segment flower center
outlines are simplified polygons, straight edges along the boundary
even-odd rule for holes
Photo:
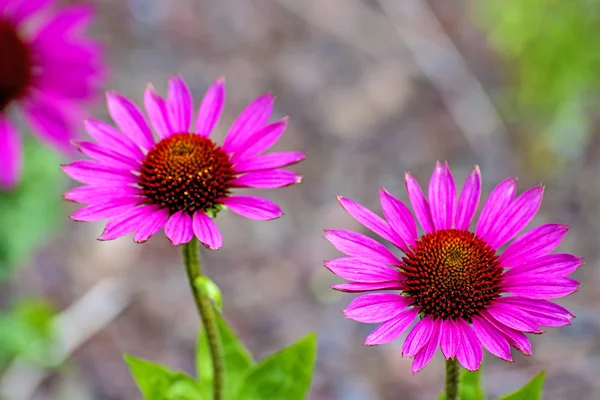
[[[229,194],[229,181],[233,179],[234,175],[231,163],[228,156],[223,149],[209,139],[195,134],[183,133],[177,133],[157,143],[146,156],[142,165],[139,184],[150,203],[168,208],[171,214],[181,210],[186,210],[190,215],[199,210],[209,210],[214,208],[217,200]]]
[[[499,285],[502,271],[495,251],[484,241],[471,232],[453,229],[448,229],[426,234],[417,241],[416,246],[403,257],[406,289],[405,293],[412,298],[415,305],[425,314],[444,319],[463,319],[470,322],[472,316],[489,305],[491,301],[500,295]]]
[[[32,65],[32,57],[28,46],[20,39],[14,26],[10,22],[0,19],[0,111],[4,110],[10,102],[23,96],[31,83],[32,79],[31,73]]]

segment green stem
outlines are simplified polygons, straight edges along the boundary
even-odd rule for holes
[[[446,359],[446,381],[445,388],[446,400],[458,400],[459,371],[459,366],[458,362],[456,358]]]
[[[199,241],[195,238],[183,246],[183,254],[184,262],[191,290],[201,319],[206,332],[212,360],[213,372],[213,400],[222,400],[223,382],[223,357],[217,324],[214,312],[215,311],[210,299],[196,287],[195,283],[198,278],[202,277],[199,254]]]

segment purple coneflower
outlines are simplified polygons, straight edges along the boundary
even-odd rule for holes
[[[56,12],[51,12],[52,0],[0,0],[0,189],[8,189],[15,185],[19,178],[21,169],[22,147],[20,135],[14,123],[9,120],[8,113],[13,105],[22,112],[29,127],[41,140],[60,150],[69,150],[69,141],[73,138],[78,117],[83,113],[82,102],[90,99],[94,95],[103,75],[100,51],[96,43],[84,36],[83,32],[92,19],[93,13],[89,7],[79,5],[66,7]]]
[[[403,356],[414,357],[412,372],[416,373],[428,364],[439,347],[446,359],[457,359],[467,370],[478,370],[482,359],[482,346],[497,357],[512,362],[511,346],[526,355],[531,355],[531,345],[524,333],[542,333],[542,326],[556,327],[570,324],[573,315],[563,307],[547,300],[565,296],[577,290],[579,283],[567,276],[582,264],[582,259],[570,254],[550,254],[559,244],[568,230],[567,225],[550,223],[529,230],[510,243],[502,253],[498,250],[512,240],[534,217],[542,201],[543,186],[534,187],[515,198],[516,178],[509,178],[500,183],[491,193],[481,212],[474,231],[468,231],[480,201],[481,178],[478,166],[468,177],[457,203],[455,184],[449,166],[438,162],[429,185],[428,200],[424,195],[418,183],[408,172],[405,176],[405,186],[416,217],[424,232],[419,236],[416,222],[407,206],[384,189],[379,192],[384,219],[348,198],[338,197],[342,207],[359,222],[400,249],[404,254],[400,259],[381,243],[361,234],[344,230],[327,230],[325,237],[340,251],[350,256],[324,262],[333,273],[352,282],[332,286],[337,290],[353,293],[396,289],[400,293],[375,293],[362,295],[351,302],[344,312],[346,317],[365,323],[382,323],[366,338],[365,345],[377,345],[394,340],[418,320],[405,339],[402,350]]]
[[[222,145],[215,143],[209,136],[219,119],[225,100],[224,79],[220,78],[209,88],[199,108],[195,124],[192,129],[193,101],[189,88],[180,76],[170,79],[167,100],[157,94],[150,84],[146,90],[144,100],[147,114],[158,140],[141,112],[130,100],[115,92],[107,93],[108,110],[118,129],[99,121],[89,120],[85,122],[86,130],[97,142],[80,142],[76,144],[80,151],[94,160],[75,161],[64,166],[65,172],[74,179],[86,184],[65,194],[66,199],[88,205],[73,214],[72,218],[79,221],[94,221],[111,218],[99,239],[110,240],[134,232],[134,241],[143,242],[164,227],[166,235],[174,245],[186,244],[195,236],[207,247],[216,249],[222,246],[222,236],[212,218],[223,206],[242,216],[257,220],[268,220],[280,217],[283,213],[276,204],[263,198],[230,195],[233,188],[277,188],[299,183],[302,177],[291,171],[283,168],[303,160],[306,154],[298,152],[284,152],[261,154],[277,142],[287,127],[287,118],[268,124],[275,98],[269,94],[260,96],[245,108],[232,125]]]

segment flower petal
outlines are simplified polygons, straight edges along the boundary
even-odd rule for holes
[[[281,168],[295,164],[305,159],[306,154],[301,152],[275,152],[240,161],[233,166],[236,173],[241,173]]]
[[[508,327],[519,331],[533,333],[541,333],[543,332],[536,323],[535,319],[522,311],[513,307],[509,307],[501,303],[494,302],[487,308],[487,312],[496,320],[500,323]]]
[[[432,176],[430,180],[428,196],[431,216],[436,230],[447,229],[452,228],[456,206],[456,194],[455,183],[452,175],[447,163],[441,164],[437,162]]]
[[[57,0],[27,0],[19,1],[11,0],[13,1],[8,1],[6,5],[7,7],[4,11],[13,23],[19,24],[35,14],[51,6]]]
[[[525,355],[531,355],[531,344],[529,340],[525,334],[521,332],[508,327],[497,320],[485,311],[480,311],[480,315],[488,322],[499,331],[503,333],[510,345],[517,349],[520,352]]]
[[[170,216],[165,225],[164,229],[167,237],[173,245],[179,245],[187,243],[194,237],[194,232],[192,218],[185,210],[177,212]]]
[[[272,112],[275,97],[270,94],[266,94],[257,98],[245,108],[232,125],[224,141],[222,148],[228,153],[235,153],[241,150],[240,147],[245,141],[246,137],[258,129],[262,128],[267,122]]]
[[[457,352],[457,359],[464,368],[470,371],[474,371],[479,369],[483,355],[481,344],[478,339],[473,330],[468,323],[461,319],[456,321],[460,332],[460,340]]]
[[[88,204],[95,203],[101,203],[106,201],[111,198],[128,197],[137,195],[141,196],[143,191],[139,188],[133,186],[119,185],[114,186],[80,186],[72,189],[63,195],[63,199],[75,202]]]
[[[470,174],[465,183],[458,202],[458,206],[456,214],[454,228],[461,230],[468,230],[471,222],[477,210],[481,195],[481,175],[479,167],[475,166],[472,173]]]
[[[83,141],[73,141],[73,145],[77,148],[84,154],[93,159],[104,164],[105,166],[123,170],[138,170],[140,167],[140,162],[120,153],[115,152],[93,142]]]
[[[432,322],[432,330],[431,337],[423,348],[415,355],[414,360],[412,366],[412,373],[415,374],[421,370],[430,362],[434,355],[440,343],[441,331],[441,319],[437,319]]]
[[[432,316],[427,316],[421,319],[413,328],[405,340],[402,349],[402,357],[414,357],[429,341],[433,332],[434,322]]]
[[[505,277],[502,284],[503,290],[526,298],[535,299],[548,299],[564,297],[578,290],[580,283],[574,279],[562,277],[539,275],[540,274],[521,274],[517,276]]]
[[[529,299],[517,296],[512,296],[510,297],[501,297],[495,300],[497,302],[503,303],[510,307],[514,307],[526,312],[536,319],[536,323],[541,326],[546,326],[557,327],[570,324],[574,316],[568,310],[561,306],[546,300],[537,300]]]
[[[510,244],[499,258],[499,261],[503,267],[510,267],[516,265],[522,264],[546,255],[556,248],[560,243],[568,231],[568,227],[563,224],[544,224],[529,231],[523,234]]]
[[[522,279],[516,277],[523,275],[535,274],[549,276],[557,276],[564,277],[570,274],[583,264],[583,258],[568,254],[550,254],[530,261],[524,264],[515,265],[514,267],[504,272],[503,276],[506,278]]]
[[[132,239],[137,243],[142,243],[148,240],[152,236],[157,233],[160,229],[164,227],[168,219],[169,215],[169,210],[166,208],[160,208],[150,213],[138,226]]]
[[[401,201],[389,193],[386,189],[382,188],[380,191],[380,200],[383,212],[390,225],[396,232],[402,240],[405,245],[403,246],[399,246],[403,251],[407,251],[409,246],[415,246],[418,239],[418,232],[416,222],[408,207]]]
[[[401,290],[405,287],[399,282],[395,282],[391,281],[389,282],[366,283],[362,282],[355,282],[340,284],[331,285],[332,289],[348,293],[359,293],[372,291],[385,290]]]
[[[124,197],[112,198],[100,203],[96,203],[83,207],[72,214],[71,218],[76,221],[88,222],[97,221],[119,215],[138,205],[141,198],[136,196],[122,196]]]
[[[106,94],[108,111],[111,117],[120,130],[141,148],[149,151],[153,146],[155,142],[154,138],[146,120],[141,112],[136,105],[124,96],[119,93],[113,91]]]
[[[396,258],[392,252],[380,243],[368,237],[358,233],[346,230],[325,230],[325,238],[331,242],[334,247],[343,253],[352,256],[362,258],[369,261],[395,265],[402,265],[401,261]]]
[[[162,140],[163,139],[168,137],[175,132],[171,125],[169,118],[169,111],[165,100],[157,93],[152,85],[148,83],[144,96],[144,103],[147,115],[154,130]]]
[[[399,336],[411,325],[418,313],[418,309],[412,308],[400,313],[393,318],[383,323],[369,334],[365,340],[364,345],[377,345],[389,342],[395,339]]]
[[[99,240],[112,240],[128,234],[138,229],[145,220],[151,216],[155,208],[150,206],[137,206],[129,209],[113,218],[108,222],[104,231],[98,239]]]
[[[249,159],[258,155],[267,150],[275,144],[286,130],[288,123],[288,119],[287,117],[279,121],[269,124],[250,133],[246,137],[243,142],[240,142],[237,150],[232,157],[232,161],[235,163],[241,160]]]
[[[198,110],[198,111],[195,129],[195,133],[203,137],[208,137],[218,122],[220,118],[225,101],[225,81],[223,77],[220,77],[211,85],[205,94]]]
[[[283,169],[279,169],[277,170],[271,170],[252,172],[247,173],[230,181],[230,186],[235,187],[270,188],[276,188],[288,186],[302,182],[302,177],[291,171]]]
[[[442,321],[441,330],[441,336],[440,345],[442,352],[447,359],[455,357],[459,342],[461,338],[460,335],[460,331],[455,321],[451,319],[447,319]]]
[[[224,198],[218,200],[218,202],[225,205],[232,211],[244,217],[255,220],[271,220],[281,217],[283,213],[278,205],[264,198],[249,196],[232,196]]]
[[[63,171],[72,178],[82,183],[103,186],[109,186],[117,184],[132,184],[137,183],[138,178],[129,171],[115,168],[110,166],[106,166],[95,161],[87,160],[78,160],[62,166]]]
[[[86,129],[91,137],[102,146],[129,157],[136,160],[141,161],[144,159],[144,154],[134,142],[122,133],[110,125],[100,121],[92,120],[85,120],[84,123]]]
[[[21,174],[22,158],[22,143],[17,129],[8,121],[4,115],[0,115],[0,189],[10,189],[16,184]]]
[[[210,249],[217,249],[221,247],[223,242],[222,236],[215,222],[203,211],[196,211],[193,216],[193,231],[196,236],[204,245],[206,247]]]
[[[359,322],[368,323],[374,323],[383,322],[391,319],[404,310],[412,302],[409,298],[400,295],[388,293],[374,293],[361,296],[353,300],[343,312],[344,316]]]
[[[396,283],[405,280],[404,276],[396,269],[388,266],[384,264],[365,259],[361,259],[353,257],[344,257],[339,259],[329,260],[324,262],[325,267],[335,274],[350,281],[368,283],[394,282]]]
[[[425,232],[426,233],[434,232],[434,225],[431,214],[430,208],[418,182],[410,173],[405,173],[405,185],[409,198],[417,219]]]
[[[499,183],[491,192],[482,209],[476,228],[476,236],[483,237],[494,223],[500,214],[512,201],[516,192],[516,178],[510,177]]]
[[[483,346],[492,354],[507,361],[512,362],[510,346],[504,335],[487,322],[485,319],[477,316],[473,316],[472,321],[473,322],[472,327],[477,337]]]
[[[175,132],[185,133],[189,133],[193,112],[194,110],[193,99],[189,88],[181,76],[177,76],[169,79],[167,102],[167,106],[169,114],[170,125]]]

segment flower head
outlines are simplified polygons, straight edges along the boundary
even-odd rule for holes
[[[0,0],[0,80],[0,189],[8,189],[18,181],[21,168],[21,139],[14,123],[9,120],[8,110],[14,105],[21,110],[31,130],[43,141],[61,150],[69,150],[69,140],[74,136],[78,116],[83,112],[82,101],[91,99],[102,80],[103,72],[100,51],[95,43],[84,36],[83,32],[93,17],[90,7],[78,5],[65,7],[59,11],[51,12],[51,0]],[[40,23],[39,17],[46,17]]]
[[[542,326],[556,327],[570,324],[573,315],[564,308],[547,300],[565,296],[577,290],[579,283],[567,276],[582,264],[582,259],[570,254],[550,254],[559,244],[569,229],[564,225],[551,223],[539,226],[524,233],[511,242],[502,253],[498,250],[519,234],[534,217],[542,201],[544,187],[538,186],[528,190],[516,198],[516,179],[508,178],[496,186],[485,203],[473,232],[469,228],[478,207],[481,191],[480,169],[476,166],[466,181],[457,203],[455,184],[449,166],[438,162],[429,185],[428,200],[424,195],[418,183],[408,172],[405,176],[405,186],[415,215],[424,232],[419,236],[416,222],[408,206],[384,189],[380,190],[380,200],[385,219],[351,200],[340,196],[339,200],[343,208],[358,221],[400,249],[404,254],[400,259],[382,244],[362,234],[343,230],[328,230],[325,236],[337,249],[349,256],[324,262],[327,269],[351,282],[333,286],[337,290],[354,293],[395,289],[399,293],[374,293],[362,295],[351,302],[344,312],[346,317],[365,323],[382,323],[366,338],[365,345],[376,345],[388,342],[409,330],[401,352],[403,356],[414,357],[412,369],[414,374],[427,365],[439,347],[446,358],[456,358],[468,370],[478,369],[482,359],[482,346],[499,358],[512,362],[510,346],[527,355],[531,355],[531,345],[524,333],[542,333]],[[408,330],[418,315],[418,322]]]
[[[97,142],[76,142],[78,149],[93,160],[75,161],[62,167],[68,175],[87,185],[78,187],[65,194],[67,200],[88,204],[73,214],[72,218],[79,221],[94,221],[111,218],[99,240],[110,240],[134,232],[134,241],[143,242],[164,227],[166,235],[175,246],[188,242],[195,236],[207,247],[217,250],[222,244],[222,237],[212,218],[224,207],[247,218],[258,220],[268,220],[280,217],[282,213],[277,204],[263,198],[248,196],[232,196],[232,188],[277,188],[299,183],[302,178],[293,172],[282,168],[299,162],[306,156],[303,152],[285,152],[262,154],[277,142],[287,127],[287,118],[268,124],[275,98],[269,93],[259,97],[246,107],[232,125],[222,145],[217,144],[209,136],[219,119],[225,100],[224,80],[220,78],[209,88],[199,108],[195,125],[192,130],[193,100],[189,88],[180,76],[170,79],[167,100],[157,94],[150,84],[146,90],[144,98],[145,108],[156,138],[141,111],[130,100],[115,92],[107,93],[108,110],[118,129],[100,121],[88,120],[85,125],[88,132]]]

